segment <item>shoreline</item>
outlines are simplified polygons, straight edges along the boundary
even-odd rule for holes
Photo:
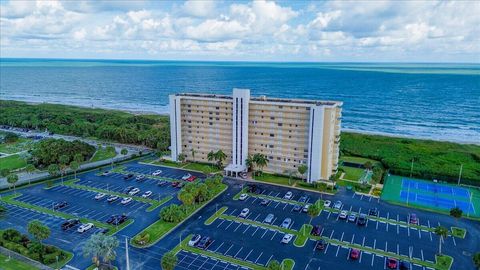
[[[72,107],[76,107],[86,109],[90,109],[95,110],[95,109],[112,111],[116,111],[123,112],[135,115],[148,115],[169,116],[169,113],[165,112],[161,113],[153,111],[141,110],[132,110],[116,108],[100,107],[96,106],[76,105],[52,102],[26,101],[22,100],[8,99],[0,99],[4,101],[12,101],[23,102],[30,105],[51,104]],[[368,135],[373,135],[389,137],[394,138],[400,138],[409,139],[430,141],[443,142],[453,143],[465,145],[480,145],[480,142],[470,141],[461,141],[447,140],[428,138],[423,137],[419,136],[412,136],[400,134],[395,134],[378,131],[371,131],[363,130],[347,129],[342,127],[341,130],[343,132],[354,133]]]

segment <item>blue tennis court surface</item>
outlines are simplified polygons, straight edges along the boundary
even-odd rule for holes
[[[414,204],[430,208],[438,208],[449,211],[451,208],[458,207],[465,213],[475,214],[476,212],[473,203],[470,202],[470,193],[468,189],[461,187],[457,187],[433,182],[429,183],[428,182],[404,178],[402,180],[402,187],[400,193],[400,199],[407,204]]]

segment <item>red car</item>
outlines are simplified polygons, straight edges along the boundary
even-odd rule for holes
[[[350,259],[356,260],[359,259],[360,254],[360,250],[352,248],[350,251]]]
[[[181,183],[179,182],[172,182],[171,186],[172,184],[172,187],[176,187]]]
[[[397,259],[393,258],[388,258],[387,261],[387,267],[390,269],[397,269],[398,265],[398,263]]]
[[[190,175],[190,177],[186,179],[186,181],[191,182],[193,182],[197,177],[192,175],[191,177]]]

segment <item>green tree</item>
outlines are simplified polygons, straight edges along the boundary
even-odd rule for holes
[[[38,220],[33,220],[28,223],[27,231],[35,238],[36,242],[37,241],[42,244],[42,241],[46,239],[50,236],[51,232],[48,226],[46,226],[41,222]]]
[[[271,260],[268,265],[267,268],[269,270],[281,270],[281,264],[276,260]]]
[[[56,164],[52,164],[48,166],[48,173],[53,177],[58,176],[60,169],[58,165]]]
[[[257,153],[253,155],[253,160],[256,166],[262,171],[264,167],[266,167],[269,161],[267,157],[264,155],[260,153]]]
[[[161,262],[161,266],[163,270],[174,270],[174,269],[178,262],[178,259],[176,255],[172,252],[166,252],[162,257]]]
[[[315,203],[311,205],[310,205],[308,209],[307,214],[309,215],[310,219],[309,223],[310,225],[313,219],[313,218],[319,215],[321,210],[320,206],[316,203]]]
[[[6,177],[10,174],[10,170],[5,168],[1,170],[0,171],[0,176],[2,177]]]
[[[216,157],[214,151],[210,151],[207,155],[207,159],[212,165],[213,163],[212,161],[216,160]]]
[[[119,242],[116,237],[98,233],[99,234],[93,234],[89,239],[85,241],[83,248],[83,253],[85,257],[92,257],[92,261],[95,265],[99,266],[102,261],[110,266],[110,262],[115,259],[116,255],[115,249],[119,246]]]
[[[194,148],[191,148],[192,161],[195,162],[195,154],[196,152]]]
[[[434,233],[438,236],[439,236],[439,255],[442,255],[442,243],[445,237],[446,238],[448,235],[448,229],[442,226],[439,226],[434,229]]]
[[[365,169],[370,170],[371,170],[373,166],[371,162],[370,161],[366,161],[364,164]]]
[[[216,152],[215,152],[214,156],[215,154],[215,158],[217,161],[217,165],[219,168],[220,170],[223,166],[223,162],[227,157],[225,153],[224,153],[221,149]]]
[[[195,198],[193,194],[184,189],[182,189],[177,195],[178,198],[184,205],[188,207],[192,205],[195,201]]]
[[[180,153],[177,158],[179,161],[183,163],[183,161],[184,163],[186,159],[186,155],[182,153]]]
[[[476,252],[478,253],[475,253],[472,257],[474,264],[477,268],[478,269],[480,269],[480,252]]]
[[[253,171],[254,163],[253,157],[250,155],[248,155],[247,160],[246,158],[245,163],[247,167],[247,171]]]
[[[300,174],[305,180],[304,176],[308,169],[308,166],[304,164],[303,164],[299,166],[298,167],[297,169]]]
[[[290,170],[288,169],[284,171],[284,175],[285,174],[289,176],[289,185],[291,185],[291,181],[293,176],[295,175],[295,171],[294,170]]]
[[[25,167],[25,171],[30,174],[34,172],[36,169],[34,165],[33,164],[29,164]]]
[[[183,219],[184,215],[184,212],[179,205],[175,204],[170,205],[162,208],[159,215],[161,219],[167,222],[174,223],[179,222]]]
[[[6,209],[3,205],[0,205],[0,216],[1,216],[6,213],[7,210]]]
[[[82,154],[78,153],[74,155],[73,160],[78,163],[81,164],[84,160],[84,158]]]
[[[122,148],[120,153],[122,154],[120,155],[124,155],[124,156],[128,154],[128,150],[126,148]]]
[[[80,164],[78,162],[74,161],[73,160],[70,164],[70,168],[74,171],[74,177],[76,180],[76,174],[80,166]]]
[[[17,181],[18,183],[19,178],[17,174],[11,174],[7,176],[7,182],[11,185],[12,185],[14,189],[14,193],[16,194],[15,188],[16,186]]]

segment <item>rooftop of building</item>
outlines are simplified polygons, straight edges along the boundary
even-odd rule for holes
[[[251,96],[250,99],[252,101],[268,102],[277,103],[290,103],[303,104],[320,105],[339,106],[339,107],[343,105],[343,102],[339,101],[314,100],[302,99],[280,98],[274,98],[263,95],[261,96]],[[204,93],[179,93],[174,95],[178,96],[191,97],[222,99],[231,100],[234,98],[232,96],[228,95],[208,94]]]

